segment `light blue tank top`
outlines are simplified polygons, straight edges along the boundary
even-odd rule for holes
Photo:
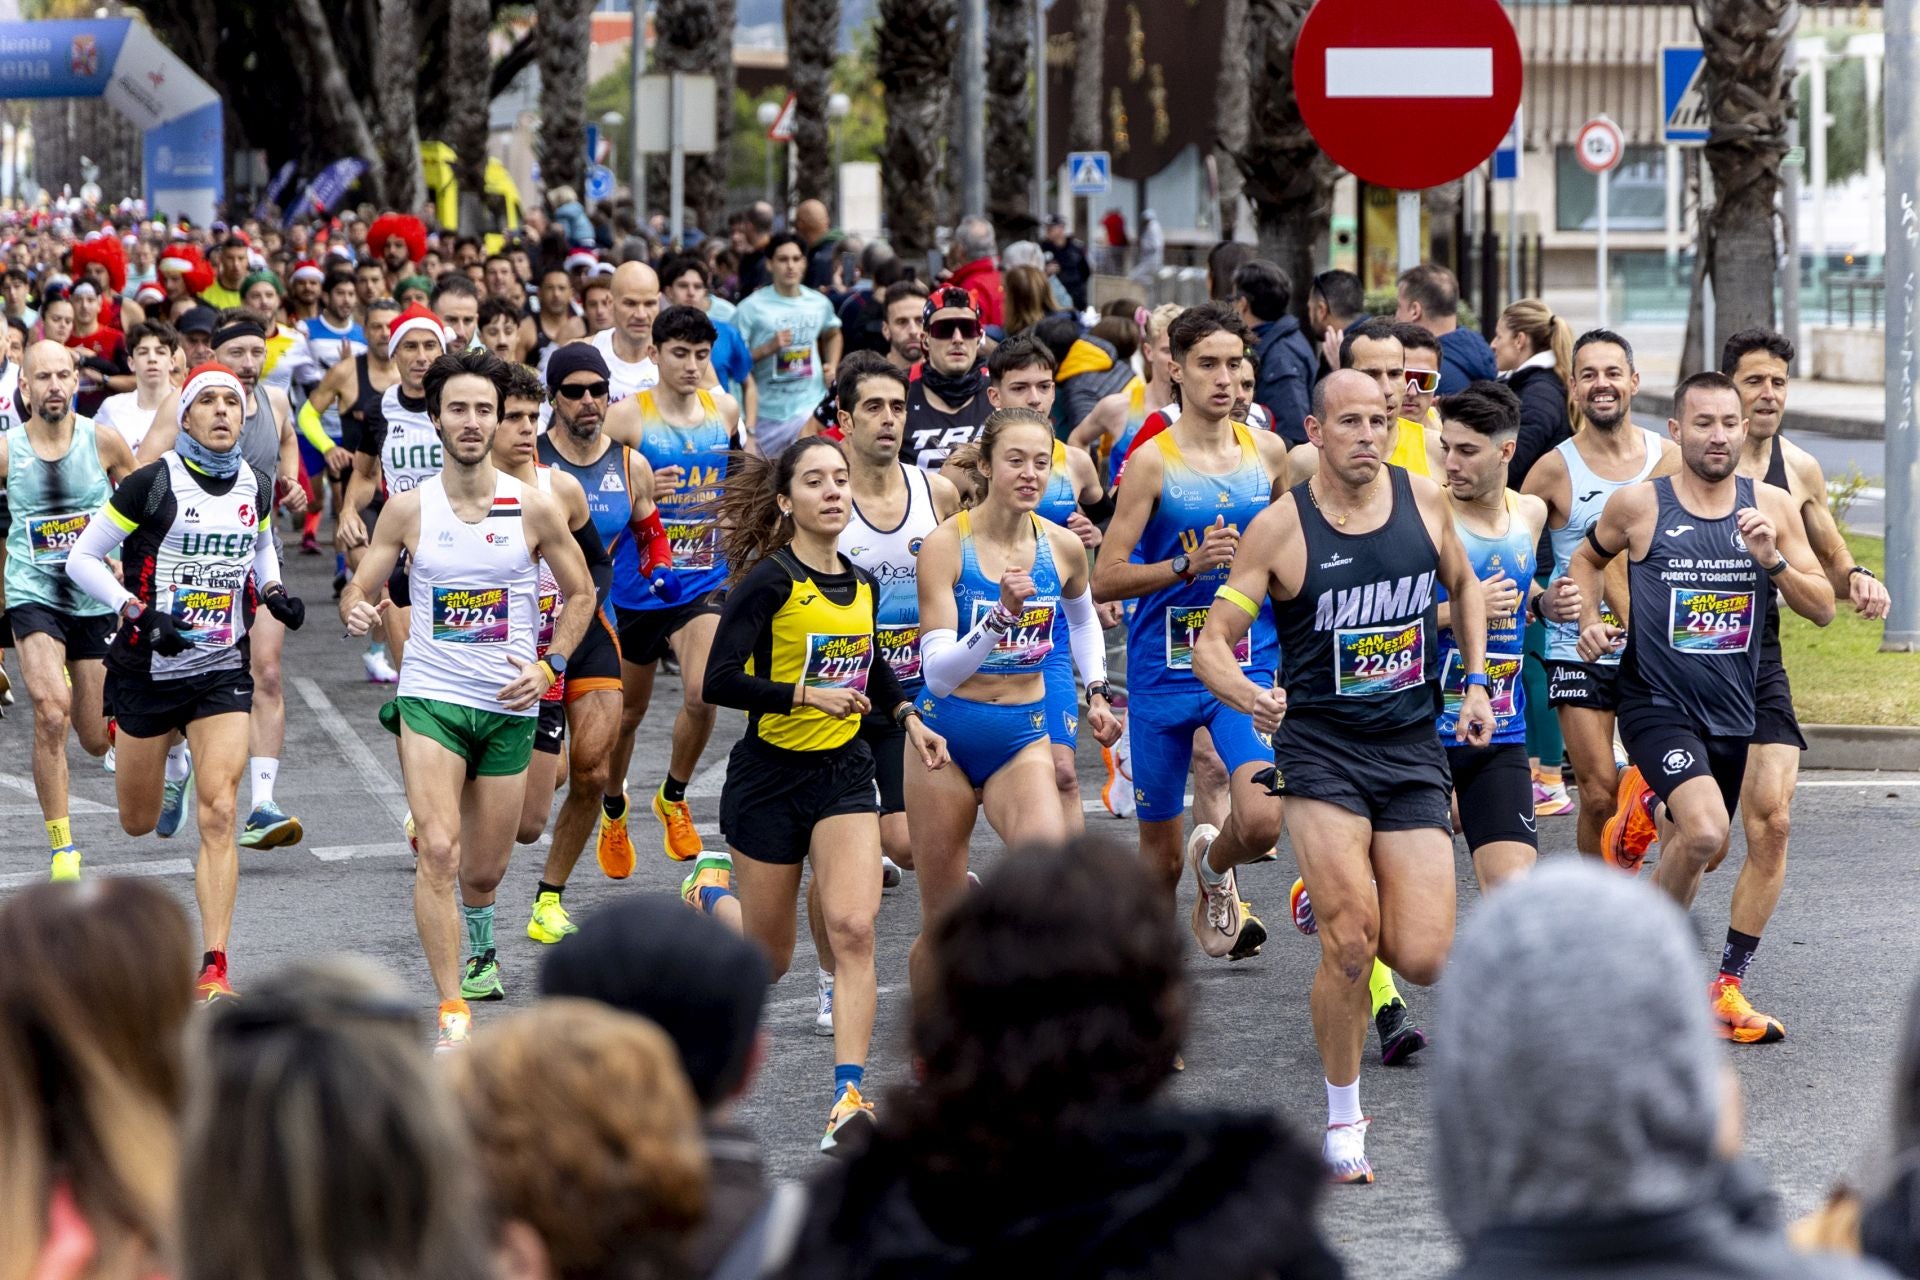
[[[1036,545],[1031,577],[1036,588],[1016,623],[999,641],[979,669],[981,674],[1001,676],[1028,675],[1040,672],[1052,651],[1054,619],[1058,609],[1061,584],[1044,523],[1036,516],[1030,517]],[[962,511],[956,519],[962,547],[962,566],[954,590],[960,634],[965,634],[995,607],[1000,595],[999,580],[986,577],[977,558],[970,512]]]
[[[1618,481],[1603,478],[1589,468],[1571,438],[1556,446],[1567,468],[1570,488],[1569,516],[1563,528],[1547,530],[1554,557],[1553,579],[1565,578],[1573,555],[1615,491],[1645,479],[1660,461],[1661,438],[1645,428],[1633,427],[1642,434],[1644,464],[1636,476]],[[1557,661],[1580,661],[1577,650],[1580,628],[1577,621],[1547,624],[1548,641],[1547,658]],[[1602,655],[1600,665],[1617,665],[1621,657],[1617,653]],[[1603,605],[1603,617],[1617,626],[1619,622],[1618,614]]]
[[[1487,618],[1486,665],[1489,699],[1496,718],[1494,744],[1525,742],[1524,689],[1521,672],[1524,649],[1524,610],[1505,618]],[[1536,546],[1518,517],[1518,496],[1510,490],[1505,494],[1508,523],[1506,535],[1485,538],[1456,521],[1455,526],[1476,577],[1480,582],[1504,574],[1525,593],[1532,586]],[[1458,710],[1464,697],[1464,668],[1450,627],[1438,634],[1443,705],[1436,723],[1444,744],[1453,745]],[[1446,598],[1444,587],[1435,586],[1440,600]]]
[[[37,604],[69,616],[100,616],[112,611],[71,582],[66,571],[67,555],[90,519],[106,504],[112,489],[98,456],[94,422],[76,414],[70,446],[61,460],[50,462],[36,456],[24,424],[7,429],[8,473],[6,493],[11,515],[4,580],[7,604]]]

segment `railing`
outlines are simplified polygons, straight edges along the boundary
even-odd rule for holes
[[[1825,323],[1831,326],[1881,328],[1885,319],[1885,280],[1883,275],[1829,275],[1825,282]]]

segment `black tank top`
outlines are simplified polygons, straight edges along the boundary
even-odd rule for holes
[[[1342,534],[1321,515],[1306,482],[1293,489],[1305,541],[1306,569],[1300,591],[1293,599],[1272,604],[1280,645],[1289,722],[1321,725],[1343,736],[1398,743],[1432,737],[1440,703],[1435,593],[1438,554],[1417,508],[1407,472],[1389,466],[1393,510],[1379,529],[1363,534]]]
[[[1735,503],[1726,516],[1709,520],[1687,510],[1679,501],[1670,476],[1654,480],[1658,503],[1657,524],[1646,556],[1629,564],[1628,575],[1632,621],[1619,675],[1620,701],[1640,700],[1684,711],[1706,735],[1747,738],[1754,730],[1754,693],[1760,654],[1754,631],[1771,584],[1739,534],[1735,513],[1754,504],[1754,481],[1737,476]]]
[[[369,357],[365,352],[354,356],[357,394],[353,403],[345,412],[358,432],[363,433],[370,414],[379,410],[383,391],[373,385],[369,370]]]
[[[986,421],[993,411],[984,382],[965,406],[950,413],[937,409],[928,401],[926,387],[916,379],[909,390],[905,425],[900,448],[900,458],[904,463],[937,470],[953,450],[977,440]]]
[[[1779,590],[1774,586],[1767,594],[1761,641],[1761,654],[1763,661],[1777,663],[1784,661],[1780,641]],[[1776,433],[1763,483],[1791,493],[1790,484],[1784,463],[1784,452],[1782,438]]]

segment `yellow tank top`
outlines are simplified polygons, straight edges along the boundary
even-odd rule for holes
[[[1400,417],[1397,421],[1397,434],[1395,446],[1385,461],[1390,465],[1400,467],[1412,474],[1432,478],[1423,427],[1419,423]]]
[[[871,578],[855,569],[856,588],[848,605],[833,603],[799,562],[786,553],[776,553],[791,581],[788,596],[771,618],[769,641],[748,662],[747,671],[779,683],[802,683],[811,688],[851,687],[865,692],[873,655],[875,596]],[[792,751],[826,751],[845,745],[860,729],[860,718],[833,719],[813,706],[802,706],[787,714],[757,716],[750,727],[766,744]]]

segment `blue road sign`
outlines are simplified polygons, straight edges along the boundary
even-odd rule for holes
[[[1704,83],[1704,49],[1699,46],[1666,46],[1661,49],[1660,68],[1660,91],[1662,107],[1662,141],[1669,144],[1698,145],[1707,143],[1711,123]]]
[[[1068,156],[1068,169],[1071,194],[1078,196],[1093,196],[1105,194],[1111,189],[1111,166],[1109,153],[1105,151],[1088,151],[1084,152],[1070,152]]]
[[[1523,141],[1523,108],[1516,110],[1514,121],[1493,154],[1492,161],[1492,178],[1497,181],[1517,181],[1521,178]]]
[[[598,123],[588,122],[585,127],[585,148],[586,160],[589,166],[599,163],[599,152],[600,132]]]
[[[616,185],[614,171],[603,165],[595,164],[589,167],[586,185],[586,192],[588,200],[595,203],[608,200],[614,197]]]

